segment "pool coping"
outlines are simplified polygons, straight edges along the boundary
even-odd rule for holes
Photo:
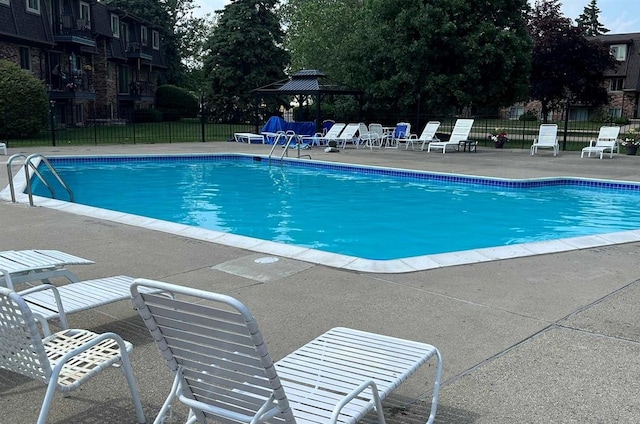
[[[271,255],[275,255],[331,267],[360,272],[377,273],[405,273],[468,264],[570,251],[640,241],[640,230],[625,231],[553,240],[475,249],[386,260],[374,260],[345,255],[211,230],[203,229],[142,216],[119,212],[38,196],[33,196],[34,205],[66,212],[172,234]],[[285,161],[313,163],[336,167],[377,169],[384,172],[395,173],[439,175],[448,178],[489,180],[503,182],[507,184],[514,182],[530,182],[534,184],[557,181],[585,181],[596,186],[603,184],[640,186],[636,182],[569,177],[554,177],[523,179],[512,179],[488,177],[471,177],[467,175],[419,171],[397,168],[349,164],[301,159],[285,159]],[[148,157],[237,156],[267,160],[267,156],[239,153],[218,154],[116,155],[71,155],[51,156],[47,158],[84,158]],[[29,204],[29,196],[23,193],[26,183],[24,172],[18,172],[13,179],[16,195],[16,202]],[[0,199],[11,201],[10,189],[8,185],[0,193]]]

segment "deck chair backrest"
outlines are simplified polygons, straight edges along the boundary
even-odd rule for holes
[[[596,146],[609,147],[616,144],[620,131],[620,127],[615,126],[604,126],[600,128],[598,137],[596,141]]]
[[[557,143],[557,133],[558,129],[557,124],[541,124],[539,130],[537,142],[538,145],[547,145],[552,146]]]
[[[333,120],[324,120],[322,123],[322,134],[323,136],[327,134],[327,133],[330,129],[335,123],[335,121]]]
[[[371,123],[369,126],[369,131],[371,134],[375,134],[379,137],[377,138],[382,138],[384,131],[382,124],[376,123]]]
[[[257,422],[282,423],[295,423],[293,415],[256,321],[248,309],[236,299],[227,296],[160,282],[140,279],[131,286],[132,297],[138,311],[163,355],[169,368],[180,377],[181,393],[195,413],[199,423],[209,419],[225,423],[249,422],[254,415],[260,413],[264,419]],[[169,298],[165,296],[141,293],[143,287],[159,288],[180,296],[180,300]]]
[[[393,135],[394,139],[401,139],[408,138],[410,134],[410,127],[411,127],[410,123],[402,122],[401,122],[396,125]]]
[[[360,127],[358,123],[351,123],[346,126],[342,132],[339,137],[341,139],[345,139],[349,140],[353,138],[358,131]]]
[[[429,121],[425,126],[419,138],[419,140],[423,141],[426,140],[431,140],[434,138],[437,131],[441,123],[438,121]]]
[[[358,133],[360,137],[367,136],[368,136],[370,132],[367,126],[363,123],[359,123]]]
[[[325,135],[325,138],[337,138],[343,130],[345,128],[346,124],[342,123],[336,123],[332,125],[332,126],[327,132]]]
[[[469,135],[473,125],[474,121],[473,119],[457,119],[451,134],[449,142],[454,143],[466,140],[468,140]]]
[[[33,315],[25,301],[16,293],[9,289],[0,286],[0,368],[18,373],[40,381],[47,384],[52,373],[50,365],[39,330]]]

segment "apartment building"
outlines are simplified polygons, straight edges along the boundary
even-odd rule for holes
[[[160,74],[168,67],[160,48],[160,29],[122,10],[95,0],[0,0],[0,59],[6,59],[31,72],[45,83],[56,118],[61,126],[81,126],[92,120],[104,121],[129,120],[136,109],[154,107],[155,91]]]

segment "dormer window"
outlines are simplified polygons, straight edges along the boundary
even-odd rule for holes
[[[154,30],[152,32],[152,45],[153,49],[158,50],[159,50],[160,40],[160,36],[158,31]]]
[[[625,44],[619,44],[617,45],[611,45],[610,48],[610,52],[613,57],[618,61],[626,61],[627,47]]]
[[[120,27],[119,18],[116,14],[111,14],[111,27],[112,33],[114,38],[120,38]]]
[[[141,43],[143,46],[147,46],[148,44],[148,30],[146,26],[141,26],[141,35],[140,37]]]
[[[40,14],[40,0],[27,0],[26,5],[26,10],[29,12]]]

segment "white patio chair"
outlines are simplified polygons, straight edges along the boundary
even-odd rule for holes
[[[77,282],[78,278],[64,267],[68,265],[82,265],[93,264],[93,261],[56,250],[47,250],[35,249],[33,250],[18,250],[0,251],[0,285],[13,289],[15,284],[27,282],[38,281],[48,283],[50,278],[63,277],[72,282]]]
[[[46,320],[41,320],[43,338],[36,322],[37,316],[33,314],[25,301],[16,293],[9,289],[2,287],[0,291],[0,368],[27,376],[45,384],[47,388],[37,422],[39,424],[45,424],[56,391],[63,392],[65,396],[98,373],[116,364],[122,364],[117,368],[124,372],[133,401],[138,422],[142,424],[146,421],[128,355],[133,346],[114,333],[97,334],[83,329],[67,329],[51,335]],[[25,417],[26,421],[33,422],[33,420]],[[43,286],[32,288],[38,290]]]
[[[418,134],[411,134],[404,140],[402,142],[406,143],[406,150],[411,144],[412,150],[415,150],[414,143],[418,143],[421,142],[421,150],[424,150],[425,144],[439,140],[435,135],[441,123],[438,121],[429,121],[425,126],[422,132],[418,138]]]
[[[339,147],[346,148],[346,144],[350,142],[357,146],[357,139],[356,134],[359,129],[359,123],[348,123],[338,137],[334,138]]]
[[[380,137],[379,133],[375,132],[371,132],[370,128],[369,128],[363,123],[359,123],[358,136],[356,147],[360,147],[361,145],[364,147],[368,147],[371,149],[375,146],[380,146]]]
[[[457,119],[450,137],[448,141],[434,141],[429,143],[427,151],[429,152],[432,150],[441,149],[444,155],[446,153],[447,147],[451,146],[458,150],[461,143],[465,143],[469,141],[468,138],[474,122],[474,119]],[[476,146],[469,145],[469,149],[475,148]]]
[[[583,158],[586,151],[588,158],[593,153],[600,156],[602,160],[604,153],[608,152],[611,159],[614,152],[617,152],[618,148],[618,138],[620,131],[620,127],[614,126],[601,126],[597,139],[590,140],[589,146],[583,148],[581,152],[581,158]]]
[[[2,150],[4,155],[6,156],[8,154],[7,152],[7,148],[6,143],[0,143],[0,150]]]
[[[381,402],[423,364],[433,358],[437,360],[429,423],[433,422],[436,414],[442,368],[441,356],[437,348],[428,344],[344,328],[333,328],[277,362],[273,363],[255,319],[245,305],[229,296],[156,281],[137,279],[132,286],[132,296],[139,313],[175,377],[173,386],[154,423],[161,423],[174,401],[178,400],[190,408],[189,422],[256,423],[334,423],[355,424],[370,411],[376,410],[379,424],[384,424]],[[142,293],[143,288],[173,292],[180,300]]]
[[[549,148],[553,150],[553,156],[557,156],[559,151],[559,147],[557,133],[558,129],[557,124],[541,124],[539,130],[539,135],[535,138],[530,150],[531,157],[536,154],[540,148]]]

